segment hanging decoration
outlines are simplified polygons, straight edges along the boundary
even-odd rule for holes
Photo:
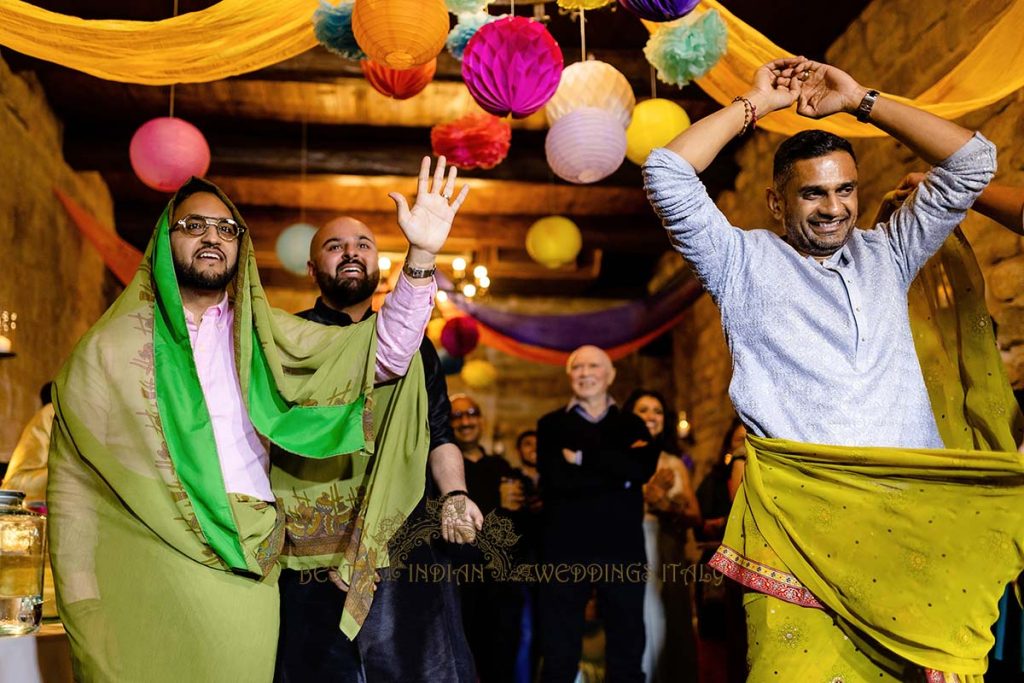
[[[582,237],[579,229],[574,222],[564,216],[549,216],[536,221],[527,231],[525,247],[528,253],[533,260],[549,268],[557,268],[574,262],[582,246]]]
[[[359,45],[372,60],[395,69],[407,69],[424,64],[436,57],[443,48],[449,29],[449,15],[443,0],[357,0],[352,18],[353,31]]]
[[[590,10],[600,8],[611,4],[616,0],[557,0],[558,6],[564,9],[571,10]]]
[[[366,59],[366,55],[356,41],[352,28],[352,15],[354,7],[354,0],[342,0],[336,7],[326,0],[320,0],[320,5],[313,16],[314,34],[318,42],[331,52],[345,59],[352,60]]]
[[[434,126],[431,131],[432,150],[435,156],[444,155],[449,163],[462,170],[479,168],[486,169],[493,168],[504,160],[509,152],[512,132],[510,124],[505,120],[486,113],[473,113],[449,123]]]
[[[473,98],[486,112],[503,117],[511,114],[515,118],[524,118],[539,110],[551,97],[557,89],[563,66],[562,51],[542,23],[523,17],[504,17],[481,27],[467,44],[463,57],[462,76]]]
[[[560,118],[549,130],[545,142],[545,151],[549,167],[561,178],[572,183],[583,184],[596,182],[614,173],[623,162],[627,146],[625,130],[618,119],[606,110],[590,107],[581,107]]]
[[[315,227],[305,223],[296,223],[283,230],[276,240],[275,248],[278,259],[284,269],[298,276],[304,276],[308,273],[307,265],[311,243],[316,231]]]
[[[141,126],[134,134],[130,142],[129,155],[132,168],[141,181],[150,188],[163,192],[174,192],[192,176],[204,176],[208,170],[211,156],[208,144],[202,133],[193,125],[179,118],[169,116],[152,119]]]
[[[454,14],[458,15],[466,13],[475,13],[484,11],[488,5],[494,0],[445,0],[448,11]]]
[[[631,86],[623,74],[606,62],[595,60],[588,60],[572,64],[564,69],[556,92],[544,108],[550,126],[563,116],[580,107],[594,107],[606,110],[616,116],[624,129],[629,125],[635,103],[635,97]]]
[[[620,5],[628,11],[640,18],[655,22],[666,22],[678,19],[688,14],[698,6],[700,0],[618,0]]]
[[[727,28],[718,13],[712,10],[695,17],[683,19],[679,23],[666,25],[654,32],[644,48],[644,55],[657,70],[658,78],[663,82],[681,87],[707,74],[724,55],[727,45]]]
[[[436,346],[441,346],[441,334],[446,322],[443,318],[438,317],[430,320],[427,326],[426,335],[431,342]]]
[[[476,390],[483,390],[489,388],[494,385],[498,377],[498,372],[494,365],[485,360],[476,359],[466,362],[460,373],[460,377],[469,388]]]
[[[473,351],[479,343],[479,332],[476,322],[469,316],[450,318],[443,327],[441,335],[441,344],[448,354],[454,357],[462,357]]]
[[[625,154],[629,160],[638,165],[642,165],[651,151],[655,148],[664,146],[690,126],[690,120],[685,110],[675,102],[659,98],[653,98],[637,104],[633,112],[632,122],[626,130],[627,149]]]
[[[368,59],[362,60],[360,64],[365,77],[375,90],[388,97],[398,100],[403,100],[411,98],[423,91],[433,79],[436,72],[437,60],[434,58],[424,64],[407,69],[395,69]]]
[[[480,12],[459,14],[457,23],[449,32],[446,42],[446,47],[450,54],[457,60],[462,61],[465,49],[469,41],[481,27],[501,18],[482,11]]]

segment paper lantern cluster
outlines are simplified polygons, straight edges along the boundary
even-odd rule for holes
[[[436,72],[437,60],[433,58],[424,64],[407,69],[395,69],[371,60],[362,60],[361,65],[364,75],[373,88],[385,96],[400,100],[408,99],[420,93],[433,79]]]
[[[562,52],[555,40],[541,23],[524,17],[505,17],[482,26],[468,42],[463,57],[462,76],[473,98],[484,110],[497,116],[511,115],[515,118],[523,118],[536,112],[550,99],[557,89],[563,66]]]
[[[204,176],[208,170],[211,156],[208,144],[202,133],[193,125],[179,118],[161,117],[150,120],[137,129],[130,142],[129,155],[132,168],[141,181],[150,188],[163,192],[174,192],[192,176]]]
[[[655,98],[638,103],[633,112],[632,122],[626,131],[627,148],[626,155],[635,164],[642,165],[651,151],[655,148],[664,146],[690,126],[690,120],[685,110],[676,103],[665,99]]]
[[[486,113],[477,113],[467,115],[451,123],[437,125],[431,131],[432,150],[435,155],[444,155],[449,163],[463,170],[478,168],[487,169],[493,168],[506,158],[510,147],[512,130],[510,125],[507,121]]]
[[[716,10],[709,10],[693,20],[685,19],[676,24],[668,24],[653,33],[644,49],[645,58],[656,68],[658,78],[663,82],[681,87],[707,73],[725,53],[727,45],[727,28]]]
[[[494,365],[489,362],[484,360],[475,359],[466,362],[460,373],[461,378],[470,389],[481,390],[486,389],[494,385],[498,377],[498,372]]]
[[[537,262],[549,268],[556,268],[574,262],[582,246],[582,239],[580,231],[574,222],[564,216],[548,216],[535,222],[527,232],[526,247],[528,254]]]
[[[352,16],[352,28],[357,43],[371,60],[395,69],[408,69],[428,62],[439,54],[445,43],[449,28],[449,16],[444,0],[357,0]]]
[[[281,232],[276,241],[275,250],[282,267],[293,274],[301,276],[307,274],[307,263],[309,259],[309,252],[311,243],[316,231],[316,227],[303,223],[298,223],[290,226]]]
[[[345,59],[356,60],[364,59],[366,55],[357,43],[352,28],[352,15],[355,4],[349,0],[344,0],[335,6],[324,0],[320,0],[320,6],[313,15],[314,34],[320,44],[333,53]]]
[[[441,332],[441,343],[446,352],[453,357],[462,357],[473,351],[479,343],[480,335],[476,321],[467,315],[448,319]]]
[[[655,22],[664,22],[676,20],[688,14],[699,4],[700,0],[618,0],[622,7],[640,18]]]
[[[548,164],[554,173],[563,179],[576,184],[584,184],[596,182],[612,174],[624,162],[627,145],[625,131],[618,118],[606,110],[593,107],[583,107],[573,111],[559,119],[550,129],[545,140],[545,152]]]
[[[449,33],[446,42],[446,48],[455,59],[462,61],[465,49],[471,39],[482,26],[497,20],[502,17],[491,15],[485,12],[477,12],[475,13],[463,13],[458,15],[458,19],[456,24]]]

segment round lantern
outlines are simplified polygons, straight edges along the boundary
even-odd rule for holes
[[[193,176],[205,176],[210,164],[210,149],[202,133],[193,125],[179,118],[169,117],[159,117],[146,122],[134,134],[130,143],[129,153],[131,166],[141,181],[150,188],[164,192],[174,192]]]
[[[553,124],[563,116],[580,107],[593,107],[605,110],[615,115],[624,129],[629,125],[635,102],[633,91],[624,75],[607,63],[595,60],[574,63],[565,68],[555,95],[548,102],[545,111],[549,124]]]
[[[422,65],[402,70],[394,69],[385,65],[379,64],[371,60],[362,60],[361,65],[364,75],[373,88],[385,96],[400,100],[408,99],[420,93],[432,80],[436,71],[437,60],[435,58]]]
[[[526,247],[528,254],[537,262],[549,268],[556,268],[574,262],[582,246],[582,236],[576,224],[567,218],[560,216],[549,216],[536,221],[527,232]]]
[[[627,147],[626,155],[634,164],[642,165],[653,148],[664,146],[690,126],[689,117],[683,108],[670,100],[655,98],[639,103],[634,109],[632,122],[626,131]]]
[[[462,357],[474,350],[479,342],[479,330],[475,320],[467,316],[448,319],[442,330],[441,337],[441,344],[448,354],[454,357]]]
[[[352,27],[357,42],[370,59],[396,69],[405,69],[424,64],[437,56],[443,47],[449,30],[449,17],[444,0],[357,0],[352,17]]]
[[[572,183],[583,184],[596,182],[610,175],[618,169],[625,157],[626,147],[626,134],[618,119],[612,114],[602,109],[587,107],[582,107],[560,118],[549,130],[545,143],[547,162],[556,175]]]
[[[443,318],[433,318],[428,323],[426,331],[426,335],[431,342],[436,346],[440,346],[441,342],[441,334],[446,322]]]
[[[504,17],[480,28],[469,41],[463,54],[462,75],[473,98],[486,112],[503,117],[510,114],[515,118],[524,118],[539,110],[556,91],[562,71],[563,59],[559,46],[541,23],[524,17]]]
[[[666,22],[680,18],[688,14],[699,4],[700,0],[618,0],[620,5],[633,14],[643,19],[656,22]]]
[[[431,140],[433,153],[438,156],[444,155],[449,163],[463,170],[478,168],[491,169],[505,159],[510,148],[511,134],[511,126],[507,121],[485,113],[473,113],[447,124],[440,124],[431,129]]]
[[[461,357],[453,357],[450,355],[443,349],[438,350],[438,354],[442,370],[445,375],[452,375],[460,372],[464,365],[465,360]]]
[[[307,265],[311,243],[317,229],[309,224],[299,223],[288,227],[278,236],[275,247],[277,256],[283,268],[296,275],[307,275]]]
[[[615,0],[557,0],[558,6],[564,9],[575,10],[587,10],[596,9],[611,4]]]
[[[486,389],[492,386],[496,382],[498,374],[496,369],[490,362],[483,360],[471,360],[466,362],[460,373],[461,378],[469,388],[479,390]]]

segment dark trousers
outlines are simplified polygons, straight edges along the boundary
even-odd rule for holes
[[[539,591],[543,683],[570,683],[576,679],[582,650],[586,605],[593,591],[596,587],[598,608],[606,635],[606,682],[611,683],[626,683],[643,682],[642,659],[645,642],[643,614],[644,583],[579,582],[575,583],[546,583],[541,585]]]
[[[521,635],[522,616],[524,600],[522,585],[518,583],[493,581],[489,579],[482,582],[465,582],[460,587],[463,622],[467,639],[475,661],[480,683],[512,683],[515,679],[516,667]]]

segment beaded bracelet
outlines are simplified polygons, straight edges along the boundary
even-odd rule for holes
[[[748,98],[741,96],[737,96],[731,102],[742,102],[744,106],[744,123],[739,135],[743,135],[756,129],[757,120],[756,107]]]

